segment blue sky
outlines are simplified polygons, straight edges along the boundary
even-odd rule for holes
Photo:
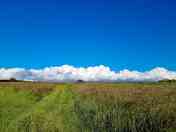
[[[67,64],[77,66],[91,66],[103,64],[110,67],[115,70],[127,69],[134,70],[138,70],[142,71],[151,69],[155,67],[164,67],[171,70],[176,70],[176,7],[176,2],[172,0],[107,0],[27,0],[0,0],[0,67],[13,67],[36,68],[40,68],[48,66],[53,66]]]

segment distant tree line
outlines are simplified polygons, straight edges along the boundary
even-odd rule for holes
[[[167,79],[159,81],[161,83],[176,83],[176,79]]]
[[[17,78],[11,78],[9,79],[0,79],[0,82],[19,82],[20,80],[15,79]]]

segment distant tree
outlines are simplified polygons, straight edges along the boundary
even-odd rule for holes
[[[77,83],[84,83],[84,81],[82,80],[77,80]]]
[[[15,79],[17,78],[10,78],[9,80],[13,82],[18,80]]]

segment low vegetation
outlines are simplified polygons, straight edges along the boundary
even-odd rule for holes
[[[176,83],[130,83],[104,84],[88,83],[66,84],[39,83],[25,82],[16,82],[10,83],[4,82],[6,83],[0,83],[0,132],[176,132]]]

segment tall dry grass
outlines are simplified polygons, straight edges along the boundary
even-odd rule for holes
[[[126,84],[122,83],[123,84],[58,84],[56,87],[56,84],[29,84],[25,83],[27,89],[20,87],[20,84],[15,85],[2,84],[0,90],[0,132],[176,132],[176,83],[155,83],[147,84],[143,83],[139,84],[138,83],[134,84],[130,83]],[[47,86],[51,86],[49,91]]]

